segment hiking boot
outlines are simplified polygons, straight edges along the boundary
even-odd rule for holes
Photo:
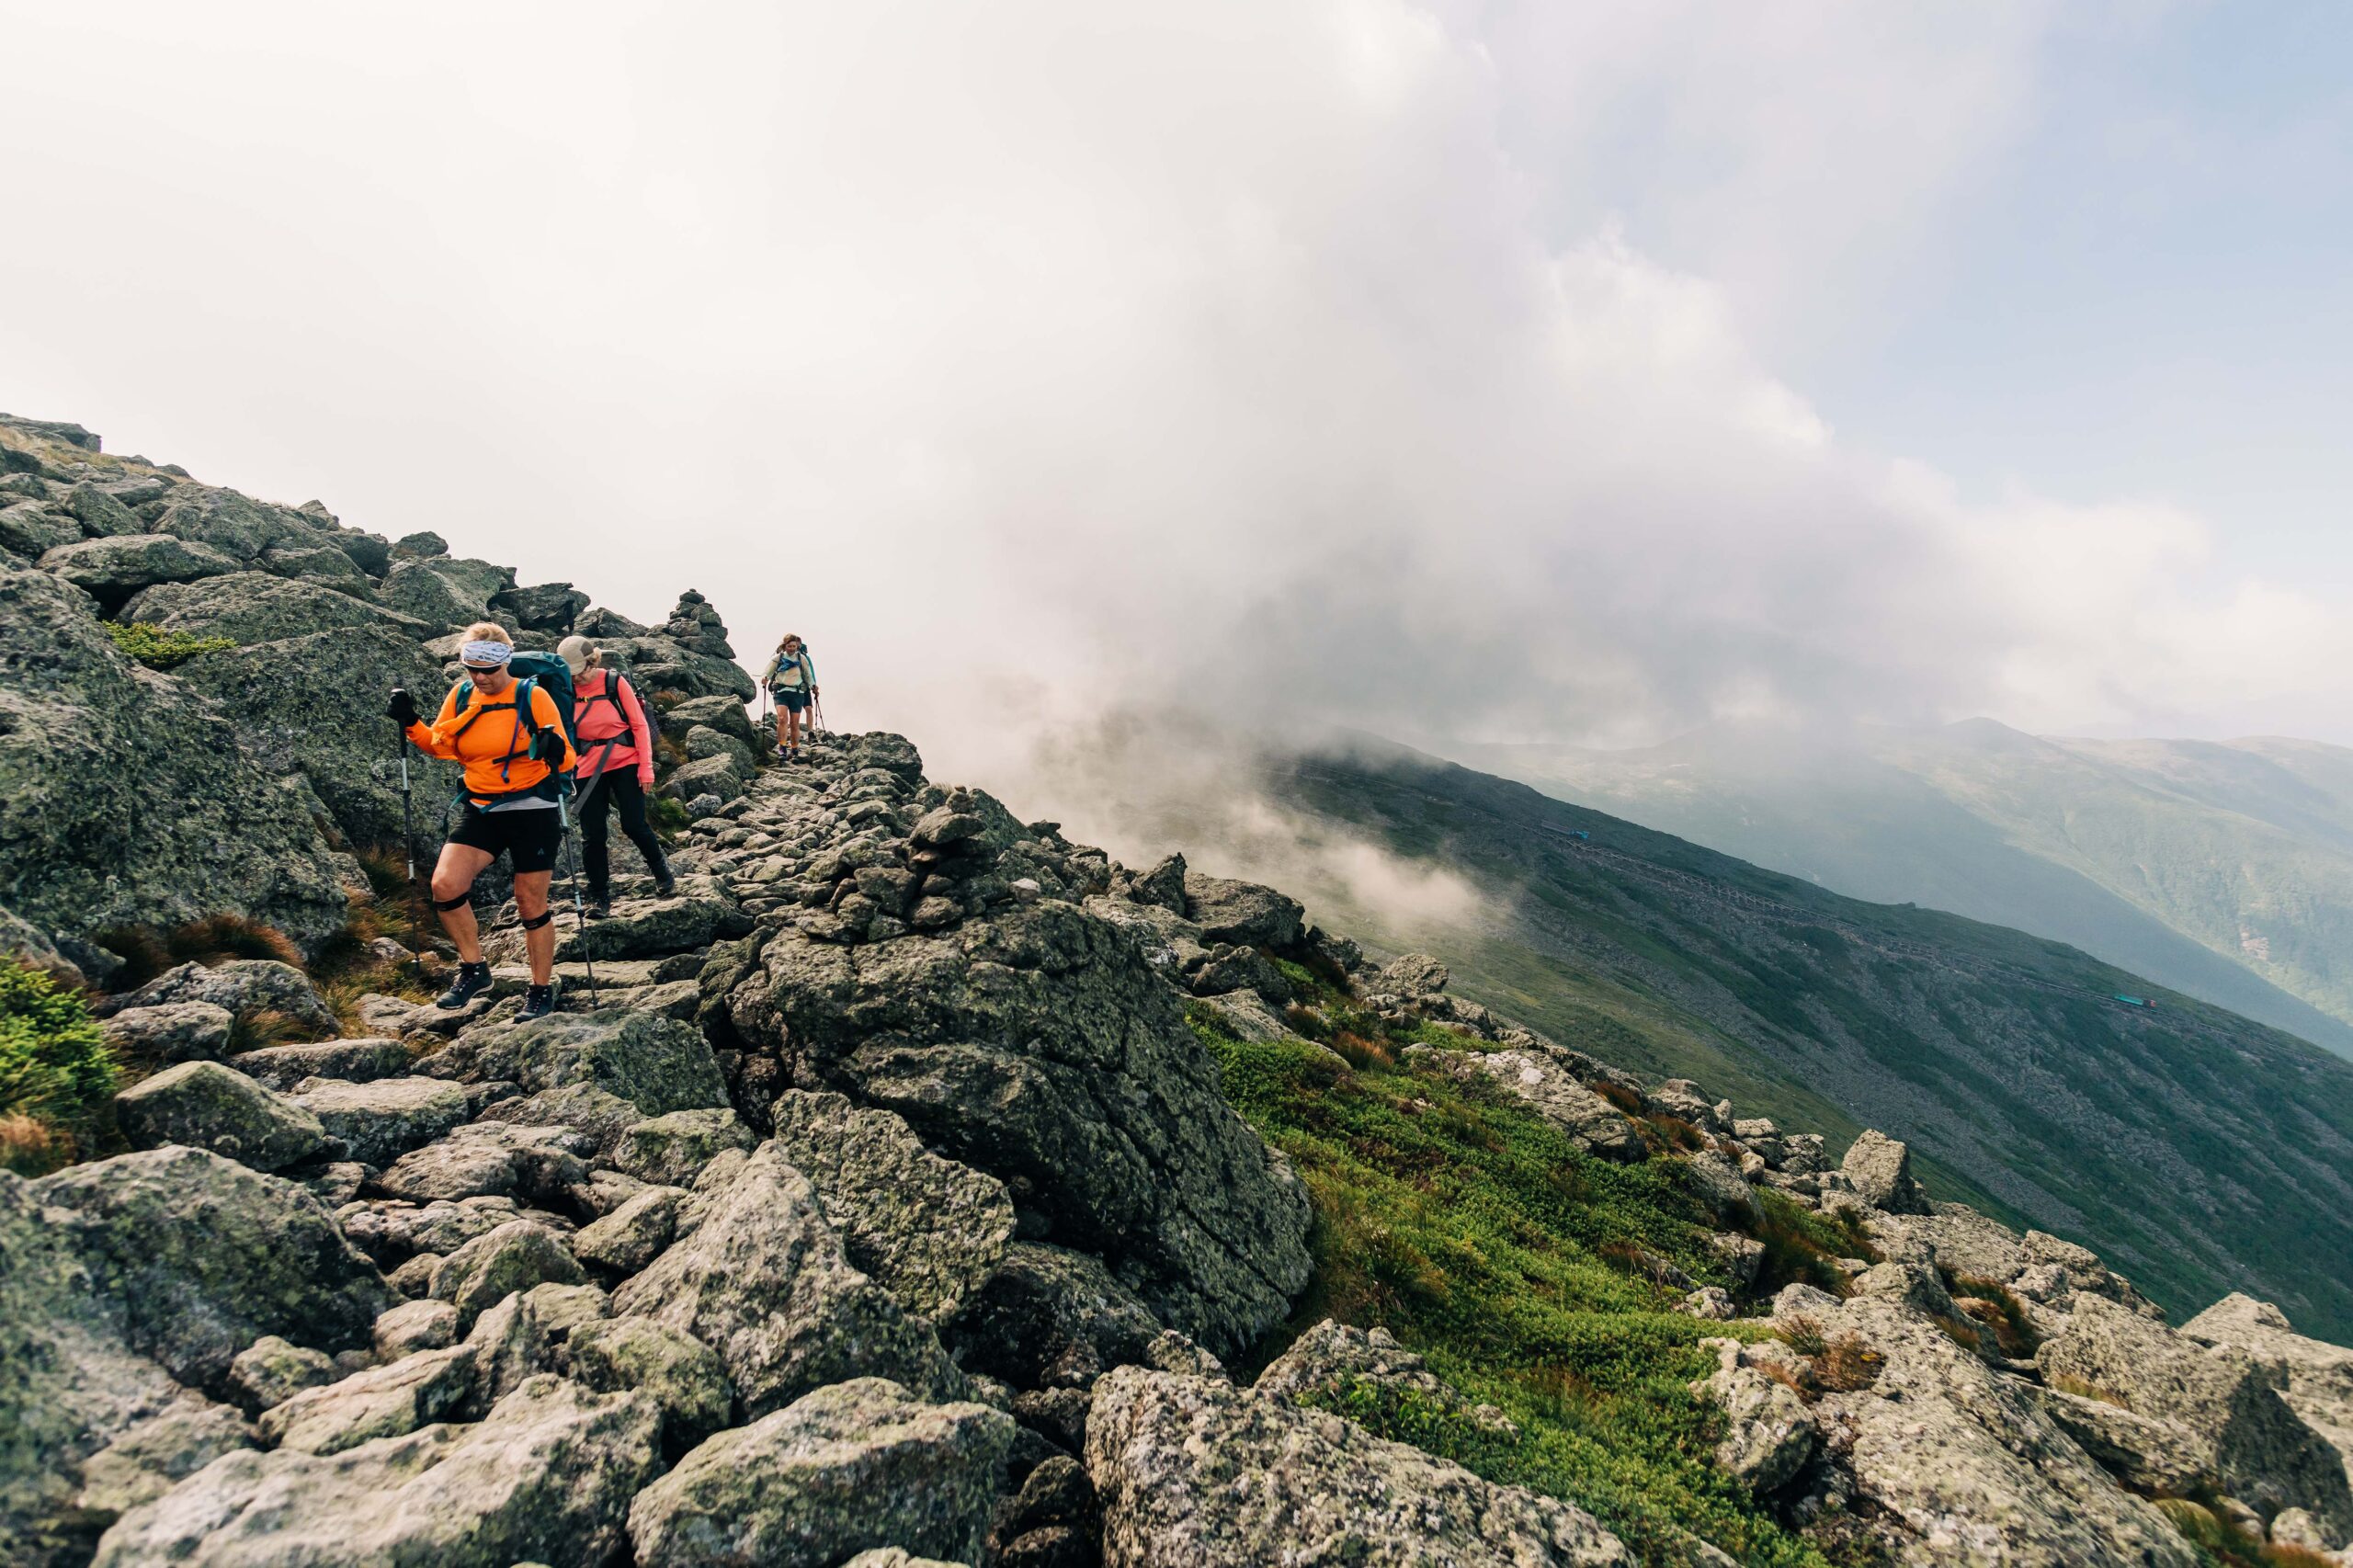
[[[436,1003],[437,1007],[452,1010],[463,1007],[475,997],[492,987],[493,982],[488,963],[460,963],[448,991]]]
[[[656,874],[654,888],[655,896],[664,900],[675,896],[676,890],[676,883],[674,875],[665,869]]]
[[[529,1021],[548,1016],[553,1012],[555,1005],[555,987],[551,984],[533,984],[528,987],[522,1006],[517,1016],[517,1022]]]
[[[585,910],[586,917],[592,920],[601,921],[610,918],[611,913],[608,900],[604,897],[592,897],[586,902]]]

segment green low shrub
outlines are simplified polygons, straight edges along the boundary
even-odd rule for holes
[[[229,650],[238,645],[226,637],[201,637],[183,631],[166,631],[148,621],[125,624],[107,623],[106,631],[120,651],[138,662],[153,669],[169,670],[200,654]]]
[[[81,995],[42,971],[8,958],[0,958],[0,1166],[34,1176],[68,1162],[90,1144],[98,1117],[115,1092],[119,1072],[108,1045]]]
[[[1666,1260],[1697,1279],[1730,1283],[1703,1215],[1665,1158],[1622,1165],[1597,1159],[1495,1085],[1418,1071],[1402,1051],[1412,1031],[1383,1024],[1335,988],[1318,985],[1309,998],[1336,1040],[1345,1035],[1358,1064],[1297,1039],[1247,1044],[1232,1039],[1205,1007],[1189,1012],[1194,1029],[1220,1064],[1222,1091],[1245,1119],[1289,1158],[1313,1197],[1314,1277],[1290,1324],[1235,1369],[1249,1376],[1295,1334],[1324,1317],[1391,1331],[1470,1400],[1500,1408],[1518,1430],[1485,1426],[1394,1389],[1358,1381],[1316,1392],[1313,1401],[1490,1478],[1561,1497],[1593,1511],[1648,1563],[1691,1562],[1695,1535],[1755,1568],[1823,1568],[1813,1544],[1779,1525],[1711,1460],[1722,1418],[1688,1390],[1715,1365],[1700,1338],[1758,1329],[1701,1321],[1672,1311],[1680,1292],[1622,1261],[1634,1256]]]

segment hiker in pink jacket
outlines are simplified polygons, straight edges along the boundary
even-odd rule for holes
[[[600,919],[609,915],[609,868],[607,834],[607,812],[617,805],[621,827],[655,878],[657,897],[670,897],[676,888],[660,843],[647,824],[646,799],[654,783],[654,736],[637,694],[623,676],[603,667],[603,652],[583,636],[564,638],[557,651],[574,675],[574,724],[578,740],[579,762],[574,773],[585,867],[589,884],[589,915]]]

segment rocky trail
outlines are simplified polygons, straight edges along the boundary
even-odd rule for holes
[[[2273,1307],[2234,1295],[2177,1328],[2086,1248],[1925,1198],[1902,1143],[1867,1132],[1843,1155],[1679,1080],[1647,1082],[1449,994],[1446,965],[1423,954],[1376,961],[1278,891],[1165,861],[1130,869],[976,790],[930,781],[912,744],[885,733],[825,738],[791,767],[761,761],[716,611],[693,597],[658,631],[428,553],[342,572],[267,528],[263,567],[190,580],[252,623],[191,617],[213,660],[280,659],[307,638],[368,639],[432,690],[450,617],[505,600],[517,618],[595,616],[660,702],[681,814],[674,897],[621,870],[610,919],[559,923],[560,1010],[519,1023],[521,942],[511,904],[484,911],[497,987],[455,1013],[382,990],[338,1001],[282,960],[191,961],[98,995],[108,1039],[150,1069],[111,1103],[118,1152],[0,1183],[0,1560],[34,1565],[804,1565],[808,1568],[1158,1568],[1336,1563],[1516,1568],[1632,1563],[2353,1564],[2353,1352],[2302,1336]],[[1466,1396],[1436,1368],[1456,1347],[1317,1312],[1344,1213],[1240,1108],[1233,1074],[1285,1062],[1311,1103],[1364,1094],[1485,1152],[1525,1127],[1557,1152],[1556,1195],[1633,1194],[1685,1261],[1617,1242],[1590,1253],[1649,1355],[1703,1375],[1643,1389],[1695,1416],[1692,1466],[1729,1546],[1618,1494],[1521,1483],[1530,1420]],[[131,514],[151,470],[76,470],[77,443],[16,424],[15,567],[0,567],[9,769],[64,767],[63,713],[110,680],[231,732],[214,770],[319,806],[280,830],[277,878],[227,851],[212,881],[176,886],[180,861],[109,864],[103,812],[45,869],[10,861],[11,947],[58,972],[106,979],[98,926],[234,909],[256,918],[341,916],[385,784],[332,723],[264,782],[227,674],[165,674],[124,659],[103,624],[206,543]],[[328,627],[284,581],[418,624]],[[209,796],[189,801],[178,856],[234,827]],[[91,768],[142,718],[85,719]],[[1567,1248],[1572,1228],[1529,1210],[1494,1222]],[[168,754],[138,770],[131,788],[180,778]],[[104,921],[71,900],[116,878]],[[413,566],[454,596],[427,616]],[[330,803],[346,744],[358,777]]]

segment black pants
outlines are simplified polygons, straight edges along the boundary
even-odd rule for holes
[[[641,853],[650,871],[658,878],[666,875],[666,863],[661,846],[647,822],[645,797],[634,771],[625,768],[603,772],[582,796],[579,811],[585,868],[593,902],[606,902],[609,895],[609,868],[607,831],[607,811],[617,803],[621,830]]]

